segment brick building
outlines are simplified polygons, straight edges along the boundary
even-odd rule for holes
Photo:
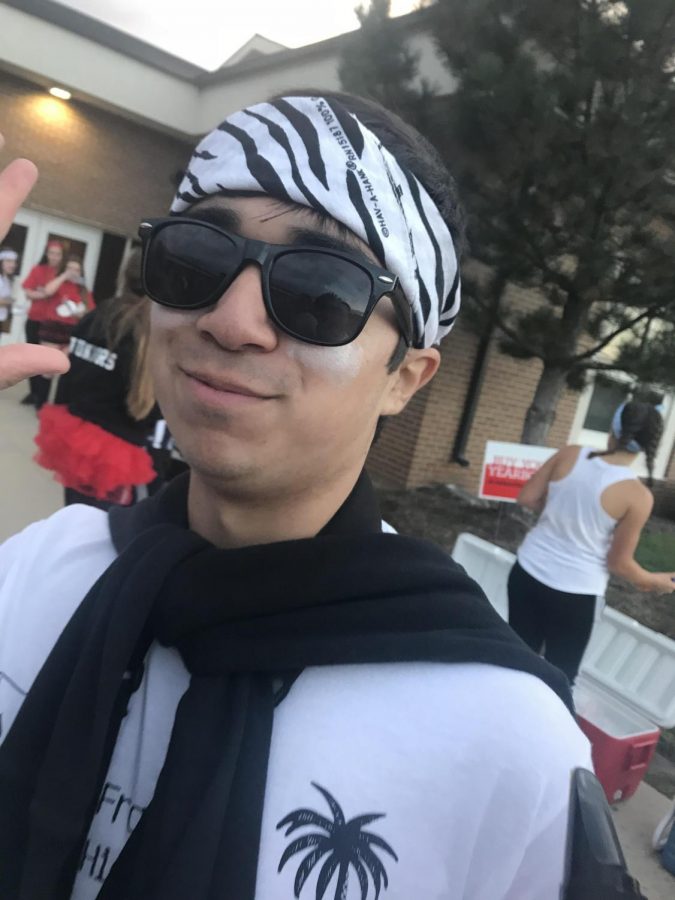
[[[339,89],[338,62],[344,35],[291,51],[256,35],[218,70],[210,73],[50,0],[9,0],[0,3],[0,116],[8,156],[26,155],[37,163],[42,177],[19,216],[9,240],[21,253],[21,276],[38,260],[49,237],[59,237],[84,256],[85,274],[98,299],[112,294],[119,266],[133,241],[140,218],[166,212],[177,176],[197,138],[234,109],[299,85]],[[501,353],[496,339],[488,347],[483,383],[461,454],[469,466],[452,460],[478,350],[478,339],[461,319],[445,343],[440,373],[402,415],[390,421],[371,454],[370,469],[386,483],[411,486],[434,482],[455,483],[475,492],[487,439],[516,442],[541,369],[538,361],[517,361]],[[620,384],[614,389],[593,385],[581,394],[565,393],[548,440],[553,447],[578,440],[600,446],[621,391]],[[428,9],[392,21],[420,57],[420,73],[442,93],[454,90],[454,81],[440,61],[428,32]],[[675,398],[666,396],[666,431],[657,463],[657,477],[675,479]],[[50,87],[66,88],[73,96],[68,102],[48,95]],[[12,336],[19,339],[22,325],[17,315]],[[524,294],[517,301],[531,304],[533,298]]]
[[[526,410],[532,397],[540,371],[540,362],[515,359],[500,352],[496,340],[491,341],[487,354],[484,379],[462,457],[470,464],[462,465],[453,460],[453,452],[480,340],[460,319],[457,325],[442,347],[442,363],[439,371],[429,386],[417,395],[403,413],[388,422],[381,438],[371,452],[370,464],[372,471],[385,481],[412,486],[436,482],[456,484],[472,492],[477,490],[486,441],[491,440],[518,442]],[[579,403],[579,395],[568,391],[563,396],[557,410],[555,422],[549,434],[549,446],[558,447],[573,439],[572,428]]]

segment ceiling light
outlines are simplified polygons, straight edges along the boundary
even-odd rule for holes
[[[61,88],[57,87],[53,87],[49,89],[49,93],[53,96],[63,100],[67,100],[71,99],[71,92]]]

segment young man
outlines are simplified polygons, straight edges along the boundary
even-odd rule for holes
[[[588,744],[575,725],[563,676],[526,649],[491,608],[479,590],[441,551],[422,541],[385,533],[363,465],[380,417],[397,414],[438,369],[437,342],[449,331],[459,305],[458,247],[462,236],[450,178],[428,145],[388,112],[354,97],[294,95],[238,111],[207,136],[194,153],[168,219],[143,222],[145,289],[152,300],[152,351],[157,398],[191,473],[139,507],[110,514],[77,505],[35,524],[0,547],[0,894],[4,899],[216,900],[357,900],[385,895],[392,900],[550,900],[558,896],[563,874],[571,772],[591,765]]]

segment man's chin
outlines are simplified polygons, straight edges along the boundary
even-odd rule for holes
[[[210,484],[215,488],[220,485],[225,486],[233,486],[250,482],[255,479],[257,467],[249,462],[235,460],[230,457],[226,459],[202,453],[188,454],[182,455],[191,470],[191,477],[196,477],[202,481]]]

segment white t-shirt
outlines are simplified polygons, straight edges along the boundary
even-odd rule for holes
[[[375,858],[359,873],[369,881],[369,897],[374,896],[374,874],[384,868],[389,885],[382,900],[556,900],[562,879],[571,771],[577,767],[591,768],[589,744],[558,697],[538,677],[485,664],[405,664],[311,667],[300,676],[275,712],[263,816],[255,900],[293,900],[296,873],[312,847],[291,856],[279,872],[281,857],[293,839],[310,834],[325,834],[319,821],[333,818],[324,790],[339,804],[346,820],[377,812],[381,817],[364,826]],[[115,558],[105,514],[90,507],[71,506],[32,526],[0,546],[0,737],[2,741],[37,673],[75,608],[98,576]],[[72,900],[92,900],[153,794],[166,753],[176,707],[190,679],[177,652],[156,645],[150,650],[143,681],[124,720],[83,854]],[[317,819],[286,836],[283,818],[302,808],[313,810]],[[300,900],[313,900],[327,855],[313,867],[300,893]],[[358,862],[350,869],[345,900],[361,900]],[[334,899],[338,875],[335,871],[320,900]]]

